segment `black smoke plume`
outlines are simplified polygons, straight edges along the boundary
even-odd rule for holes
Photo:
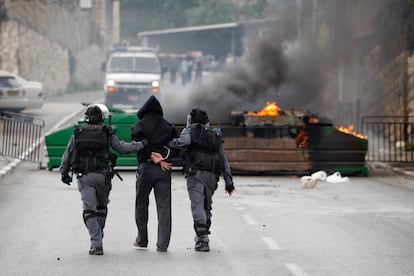
[[[236,59],[231,63],[227,63],[224,72],[216,75],[209,81],[198,84],[193,84],[187,93],[180,99],[179,103],[169,106],[168,115],[174,122],[183,122],[184,118],[183,111],[189,112],[193,107],[201,107],[209,113],[210,120],[215,123],[231,123],[231,111],[256,111],[262,109],[267,102],[275,102],[283,109],[298,109],[306,111],[311,110],[317,112],[323,109],[322,95],[324,79],[322,72],[323,61],[321,56],[312,41],[298,31],[297,21],[292,20],[292,15],[286,16],[286,20],[279,18],[275,21],[275,25],[270,27],[259,37],[256,32],[246,35],[244,39],[244,47],[245,51],[242,57]]]

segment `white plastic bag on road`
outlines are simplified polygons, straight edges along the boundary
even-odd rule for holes
[[[313,189],[317,185],[318,181],[325,181],[327,177],[327,176],[326,172],[321,170],[314,173],[310,176],[305,176],[301,177],[301,184],[303,188],[309,189]]]
[[[330,175],[326,178],[326,181],[332,183],[337,183],[348,182],[350,181],[348,177],[342,177],[340,173],[341,172],[336,172]]]
[[[301,183],[302,187],[307,189],[311,189],[315,188],[316,185],[318,181],[317,179],[313,179],[311,176],[302,176],[301,179]]]
[[[311,175],[311,178],[315,180],[325,181],[327,177],[327,173],[325,171],[321,170],[316,172]]]

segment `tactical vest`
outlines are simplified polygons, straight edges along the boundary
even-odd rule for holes
[[[74,159],[71,165],[72,169],[75,173],[102,172],[107,168],[110,161],[109,157],[110,137],[112,133],[112,129],[105,126],[93,125],[84,125],[82,126],[76,126],[74,131],[75,149]]]
[[[191,145],[187,149],[184,158],[184,170],[187,174],[191,174],[195,173],[195,170],[202,170],[211,171],[217,173],[221,173],[224,168],[223,160],[220,154],[220,148],[222,144],[222,138],[220,134],[212,129],[206,128],[199,124],[194,128],[191,129]]]

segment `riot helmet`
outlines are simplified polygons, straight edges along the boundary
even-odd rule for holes
[[[86,112],[84,113],[85,117],[84,119],[86,123],[91,124],[99,124],[103,122],[105,118],[109,115],[109,111],[107,107],[105,105],[101,104],[93,104],[88,106]]]

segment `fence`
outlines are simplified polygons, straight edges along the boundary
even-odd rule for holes
[[[400,163],[411,162],[414,160],[414,136],[414,117],[404,116],[364,116],[361,121],[361,131],[363,135],[367,136],[368,140],[368,144],[367,161],[390,162]]]
[[[37,163],[41,163],[41,147],[39,146],[43,127],[44,127],[44,122],[43,120],[15,113],[7,112],[0,113],[0,155],[30,161]]]

